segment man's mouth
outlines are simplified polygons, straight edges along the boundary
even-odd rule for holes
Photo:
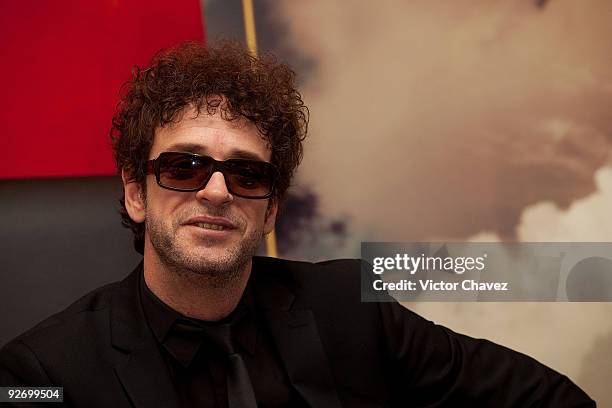
[[[200,228],[204,230],[221,231],[227,231],[231,230],[236,229],[236,225],[230,221],[226,218],[222,217],[198,216],[199,217],[194,217],[188,220],[185,224]]]
[[[214,230],[221,231],[227,229],[227,228],[221,225],[206,223],[194,223],[196,224],[191,224],[200,228]]]

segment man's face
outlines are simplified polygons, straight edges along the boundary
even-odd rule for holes
[[[141,208],[127,209],[136,222],[145,221],[145,257],[150,256],[154,262],[177,271],[186,271],[208,276],[213,279],[211,283],[221,285],[249,268],[251,259],[261,242],[264,234],[273,230],[277,207],[276,202],[269,206],[269,199],[247,199],[235,196],[229,192],[222,174],[218,171],[212,175],[205,188],[195,192],[181,192],[165,189],[157,185],[154,175],[148,175],[146,182],[146,201]],[[213,115],[202,112],[196,118],[193,109],[185,110],[180,122],[157,130],[148,159],[156,159],[160,153],[172,151],[195,153],[210,156],[217,160],[224,160],[232,158],[246,158],[270,162],[271,152],[254,125],[246,121],[227,122],[217,114]],[[126,201],[135,196],[127,190],[137,188],[137,183],[125,183]]]

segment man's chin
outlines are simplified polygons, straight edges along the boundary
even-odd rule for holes
[[[248,266],[257,247],[260,242],[253,239],[236,240],[234,236],[224,240],[210,239],[204,239],[190,229],[180,228],[173,237],[159,233],[150,235],[150,242],[159,260],[175,273],[186,278],[193,278],[197,276],[207,277],[212,280],[229,282],[239,278],[248,270]]]
[[[189,251],[183,254],[182,259],[177,259],[176,265],[179,269],[183,269],[194,274],[213,277],[222,276],[231,276],[240,274],[245,268],[250,258],[241,256],[227,249],[211,247],[207,247]],[[183,268],[179,268],[182,264]]]

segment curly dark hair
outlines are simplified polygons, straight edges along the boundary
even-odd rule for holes
[[[123,87],[123,93],[112,121],[110,135],[118,172],[124,171],[132,181],[140,183],[145,194],[146,163],[152,145],[156,129],[180,120],[182,111],[192,105],[198,114],[204,109],[209,114],[214,114],[217,110],[224,119],[229,121],[245,118],[255,125],[272,151],[271,161],[280,170],[272,200],[280,201],[288,188],[295,170],[301,160],[303,151],[302,142],[306,136],[309,114],[295,85],[295,74],[286,64],[279,63],[273,55],[254,57],[238,42],[222,41],[214,44],[188,42],[160,52],[154,56],[148,68],[134,67],[132,77]],[[124,196],[120,199],[122,224],[133,231],[135,248],[139,253],[144,253],[144,225],[133,221],[127,213]]]

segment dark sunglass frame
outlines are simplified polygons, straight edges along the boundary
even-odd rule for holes
[[[160,187],[174,191],[189,192],[198,191],[204,188],[208,183],[215,172],[220,172],[223,174],[226,186],[229,192],[233,195],[244,198],[251,199],[265,199],[269,198],[273,195],[278,175],[278,169],[271,163],[256,160],[240,159],[230,159],[223,161],[218,161],[209,156],[183,152],[163,152],[155,159],[150,160],[146,162],[146,173],[155,175],[157,183]],[[212,164],[212,169],[208,175],[204,179],[203,183],[197,187],[191,188],[180,188],[164,185],[161,180],[161,165],[165,159],[171,156],[177,156],[195,159],[203,163],[207,162]],[[269,183],[270,185],[268,194],[260,195],[253,196],[237,193],[232,187],[233,182],[231,177],[233,174],[231,170],[236,164],[245,165],[263,166],[266,170],[270,177]],[[200,170],[205,169],[203,165]]]

